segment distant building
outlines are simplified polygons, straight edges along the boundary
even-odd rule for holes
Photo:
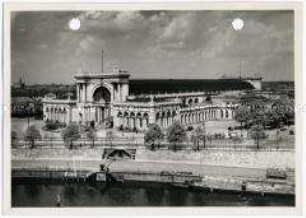
[[[235,110],[239,104],[239,95],[243,91],[261,87],[261,78],[249,80],[235,79],[205,80],[130,80],[130,74],[126,71],[117,70],[106,74],[89,74],[83,73],[75,75],[77,98],[76,100],[67,99],[63,100],[57,99],[53,96],[47,94],[43,100],[44,121],[50,120],[68,123],[75,122],[86,125],[93,121],[97,125],[105,125],[106,121],[112,119],[115,128],[128,128],[140,130],[144,130],[152,123],[156,123],[165,128],[172,124],[175,119],[185,125],[192,125],[211,120],[230,120],[234,118]]]
[[[45,95],[45,98],[50,99],[55,99],[56,98],[56,94],[52,93],[49,93]]]
[[[25,81],[24,83],[21,77],[20,79],[16,84],[15,82],[13,86],[15,87],[13,88],[25,88]]]

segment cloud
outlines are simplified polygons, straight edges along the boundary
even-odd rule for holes
[[[25,70],[33,74],[32,78],[37,81],[51,81],[60,80],[71,81],[79,66],[85,70],[99,72],[101,67],[101,49],[105,51],[105,70],[111,70],[113,62],[117,62],[119,66],[130,71],[134,78],[152,77],[157,78],[171,77],[178,78],[190,77],[197,78],[214,78],[218,74],[228,74],[232,75],[236,73],[239,60],[243,60],[243,66],[245,70],[264,72],[264,77],[273,79],[272,72],[281,72],[279,78],[290,78],[293,64],[293,13],[289,11],[136,11],[89,11],[77,12],[19,12],[15,14],[12,23],[12,63],[13,71]],[[237,17],[244,19],[245,25],[241,32],[234,31],[231,25],[232,20]],[[69,20],[76,17],[81,19],[81,27],[79,31],[71,31],[68,27]],[[284,69],[289,69],[285,73]]]

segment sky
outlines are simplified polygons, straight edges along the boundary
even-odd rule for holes
[[[223,76],[234,77],[239,75],[241,62],[241,75],[261,75],[265,81],[294,80],[294,16],[293,11],[80,11],[70,12],[42,11],[40,12],[13,12],[11,17],[11,58],[12,80],[17,81],[22,75],[26,81],[32,83],[74,83],[73,76],[81,71],[88,73],[101,73],[101,52],[104,51],[104,72],[112,72],[115,66],[130,73],[132,79],[216,79]],[[80,19],[81,24],[80,29],[76,31],[69,28],[69,21],[74,18]],[[241,18],[244,22],[244,27],[238,31],[233,29],[232,22],[236,18]]]

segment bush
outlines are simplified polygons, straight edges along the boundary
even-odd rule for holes
[[[44,130],[56,130],[57,128],[56,124],[52,121],[48,121],[45,123]]]
[[[55,121],[47,121],[44,127],[44,130],[48,130],[46,131],[52,130],[56,130],[62,127],[64,127],[67,125],[64,123],[62,124],[58,121],[53,122]]]
[[[155,151],[155,147],[154,143],[150,143],[148,144],[149,143],[145,144],[146,149],[153,151]]]
[[[127,126],[122,129],[126,132],[132,132],[133,130],[133,128],[128,126]]]
[[[95,123],[92,119],[92,121],[90,121],[90,127],[93,129],[95,129]]]
[[[123,131],[124,129],[122,124],[117,128],[118,130],[119,131]]]
[[[192,126],[187,126],[186,131],[190,131],[194,130],[194,127]]]

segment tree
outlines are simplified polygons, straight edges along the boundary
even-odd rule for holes
[[[69,146],[70,149],[74,148],[73,147],[73,141],[77,140],[81,137],[80,132],[79,126],[75,123],[72,123],[66,127],[62,133],[62,138],[64,139],[65,143],[70,143]]]
[[[151,150],[154,150],[156,144],[156,142],[159,149],[159,144],[162,139],[163,139],[164,135],[159,125],[157,124],[150,124],[147,131],[145,132],[144,139],[145,143],[149,144]]]
[[[278,150],[280,146],[280,142],[282,141],[282,137],[278,135],[280,134],[279,130],[278,129],[276,132],[276,149]]]
[[[172,125],[167,129],[167,139],[170,144],[172,148],[172,150],[176,151],[176,147],[177,143],[181,143],[187,139],[187,135],[185,129],[178,121],[174,121]]]
[[[260,142],[266,139],[267,137],[267,136],[264,129],[262,125],[256,125],[252,127],[251,130],[250,135],[251,133],[251,137],[255,142],[257,149],[260,149]]]
[[[18,135],[16,131],[12,131],[11,134],[11,141],[12,147],[15,146],[16,146],[16,144],[18,141]]]
[[[35,146],[35,140],[38,140],[42,138],[42,137],[38,129],[33,125],[31,127],[30,125],[26,131],[25,135],[25,139],[27,142],[28,140],[30,144],[31,142],[31,147],[29,148],[33,149]]]
[[[110,139],[110,143],[112,147],[112,142],[114,138],[114,132],[111,130],[110,130],[106,132],[106,137],[109,141]]]
[[[195,147],[195,150],[200,150],[199,145],[199,141],[203,141],[204,149],[206,146],[206,136],[205,129],[201,126],[197,126],[195,130],[192,132],[191,139],[194,143]]]
[[[54,134],[52,133],[47,133],[49,132],[45,133],[44,138],[44,139],[49,140],[50,140],[50,146],[52,149],[53,143],[53,139],[55,139]]]
[[[234,149],[236,149],[237,145],[237,143],[241,143],[242,141],[242,139],[240,137],[236,136],[237,137],[233,137],[232,140],[234,143]]]
[[[279,125],[280,121],[286,123],[289,127],[290,123],[294,120],[294,102],[292,99],[286,98],[281,98],[283,99],[278,99],[274,101],[271,107],[271,108],[275,115],[276,114],[278,119],[276,121]]]
[[[265,127],[269,117],[268,116],[268,105],[272,104],[271,103],[271,100],[265,97],[256,95],[255,92],[244,97],[241,101],[241,105],[236,112],[235,118],[240,124],[245,123],[247,129],[252,126],[255,125],[262,125]]]
[[[238,123],[239,121],[241,130],[242,132],[242,128],[243,124],[247,124],[248,119],[250,119],[250,108],[247,106],[243,105],[239,107],[235,112],[234,120],[235,119]]]
[[[95,129],[90,126],[86,135],[88,139],[92,141],[92,147],[96,146],[95,145],[94,142],[95,144],[95,140],[97,136],[96,135]]]
[[[265,130],[266,128],[266,123],[268,122],[269,118],[269,112],[270,110],[266,107],[257,107],[255,111],[254,109],[251,113],[252,114],[251,119],[253,122],[253,124],[262,125]]]

